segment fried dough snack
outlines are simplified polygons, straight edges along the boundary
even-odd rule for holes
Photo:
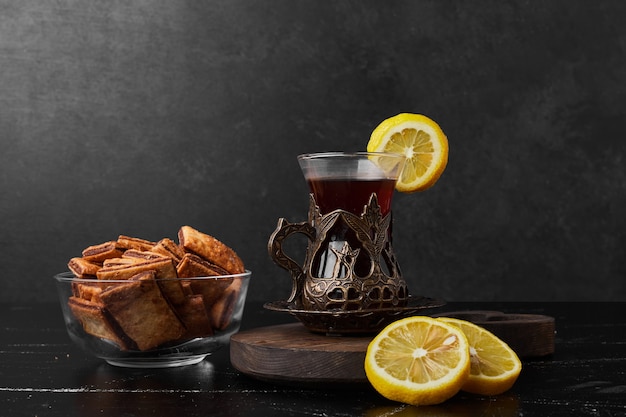
[[[96,276],[97,272],[101,266],[98,264],[85,259],[81,257],[75,257],[70,259],[68,266],[75,276],[79,278],[92,278]]]
[[[170,341],[179,339],[186,331],[181,321],[163,296],[155,280],[156,275],[154,271],[144,271],[129,279],[127,284],[122,284],[109,287],[100,294],[104,307],[112,316],[127,336],[134,341],[140,351],[148,350]]]
[[[82,257],[72,257],[68,263],[69,270],[78,278],[91,280],[72,283],[72,295],[68,301],[68,306],[88,334],[111,341],[119,346],[121,350],[150,350],[163,345],[211,335],[229,325],[240,288],[242,282],[231,277],[211,280],[198,280],[192,278],[236,274],[245,272],[244,264],[233,250],[215,238],[188,226],[182,226],[178,232],[179,243],[165,237],[157,242],[119,234],[118,239],[87,247],[83,250]]]
[[[228,271],[233,274],[244,273],[245,269],[242,261],[233,250],[218,240],[211,236],[198,231],[190,226],[184,226],[179,229],[178,236],[180,244],[185,251],[194,253],[205,259],[209,262],[214,264]]]

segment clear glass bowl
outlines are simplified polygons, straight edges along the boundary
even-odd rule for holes
[[[194,303],[176,305],[159,297],[156,310],[160,314],[169,307],[174,314],[168,313],[167,318],[183,323],[180,335],[153,346],[135,341],[140,340],[150,341],[163,339],[163,333],[171,332],[172,326],[164,319],[154,319],[154,314],[148,314],[152,317],[151,324],[142,327],[151,320],[142,321],[138,316],[152,312],[153,307],[141,290],[129,294],[140,294],[138,298],[126,297],[129,293],[124,286],[130,283],[126,280],[77,279],[71,272],[61,273],[54,276],[66,327],[70,338],[85,351],[115,366],[141,368],[153,368],[172,367],[195,364],[229,343],[231,336],[239,330],[251,272],[247,271],[241,274],[205,277],[151,280],[145,287],[154,290],[154,284],[159,287],[155,294],[163,294],[160,289],[181,286],[185,294],[194,299]],[[103,294],[108,290],[109,309],[98,295],[91,301],[84,302],[94,293]],[[196,296],[202,292],[202,299]],[[202,309],[207,314],[202,316]]]

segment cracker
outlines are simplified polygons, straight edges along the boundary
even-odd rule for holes
[[[148,260],[168,258],[167,256],[160,254],[150,250],[146,251],[139,250],[135,249],[127,249],[122,256],[124,258],[139,259]]]
[[[168,303],[156,282],[154,271],[144,271],[125,283],[110,287],[101,293],[100,297],[105,307],[127,335],[132,339],[141,351],[149,350],[171,341],[179,339],[185,333],[186,329]]]
[[[201,232],[189,226],[182,226],[179,230],[178,234],[179,242],[185,251],[195,253],[211,263],[220,266],[231,274],[236,274],[245,272],[244,264],[235,251],[217,239],[211,236]]]
[[[85,332],[93,336],[109,340],[117,344],[123,350],[128,350],[134,348],[134,344],[122,330],[115,320],[111,316],[107,311],[102,304],[71,296],[68,301],[68,305],[73,314],[81,323]]]
[[[119,235],[117,242],[118,247],[126,250],[130,249],[134,249],[142,251],[146,251],[150,249],[156,243],[151,241],[144,239],[123,235]]]
[[[199,256],[191,253],[186,253],[178,264],[177,267],[177,275],[181,278],[214,276],[229,275],[228,271],[216,265],[210,263]]]
[[[209,336],[213,334],[213,331],[211,323],[204,305],[203,297],[200,295],[192,295],[187,297],[185,302],[175,308],[178,316],[185,326],[187,330],[184,337],[189,339],[199,337]]]
[[[68,267],[75,276],[79,278],[91,278],[96,277],[97,271],[102,267],[96,263],[80,257],[75,257],[70,259],[68,263]]]
[[[93,282],[72,282],[72,292],[73,296],[84,299],[90,301],[96,302],[100,302],[99,295],[108,285],[104,282],[97,280],[93,280]]]
[[[102,267],[104,268],[108,268],[116,266],[126,266],[135,264],[140,263],[144,261],[144,259],[139,258],[123,257],[115,258],[107,259],[103,262]]]
[[[102,263],[105,259],[114,258],[118,257],[122,255],[123,251],[118,248],[115,241],[109,241],[99,244],[90,246],[86,248],[82,251],[82,258],[88,261],[96,263]]]
[[[220,297],[214,302],[209,311],[209,316],[211,319],[212,326],[217,330],[223,330],[227,328],[231,321],[232,317],[238,298],[239,293],[241,290],[242,281],[238,279],[232,282],[222,293]]]
[[[163,238],[153,246],[150,250],[153,252],[172,258],[175,262],[179,262],[181,260],[185,253],[183,249],[171,239],[167,238]]]

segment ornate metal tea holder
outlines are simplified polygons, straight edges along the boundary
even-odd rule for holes
[[[400,318],[415,314],[422,310],[441,306],[446,302],[430,298],[410,295],[391,246],[391,213],[382,216],[376,193],[372,194],[360,217],[346,210],[338,209],[326,214],[321,213],[314,197],[311,193],[307,222],[291,223],[282,217],[268,243],[268,251],[275,263],[290,272],[292,280],[292,291],[288,300],[266,303],[264,307],[270,310],[289,313],[303,323],[305,327],[314,332],[329,334],[365,334],[378,332],[386,325]],[[302,267],[282,251],[283,240],[296,233],[303,234],[309,238],[304,263]]]

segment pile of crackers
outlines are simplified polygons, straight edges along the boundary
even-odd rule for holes
[[[68,305],[73,314],[81,323],[86,333],[115,343],[123,350],[147,351],[163,345],[212,335],[228,326],[242,285],[242,279],[235,277],[220,276],[245,273],[244,264],[235,251],[217,239],[188,226],[182,226],[178,232],[178,244],[168,237],[157,242],[121,235],[117,239],[84,248],[82,256],[70,259],[68,266],[76,277],[84,280],[72,281],[72,294],[69,298]],[[201,280],[196,277],[219,277]]]

